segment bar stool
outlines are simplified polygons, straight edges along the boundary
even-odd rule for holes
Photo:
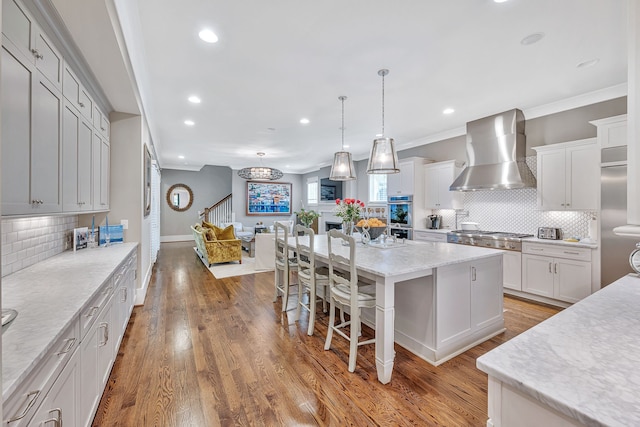
[[[282,312],[287,311],[290,282],[290,274],[292,270],[297,268],[297,258],[289,258],[288,229],[285,225],[275,222],[274,226],[275,232],[275,274],[274,281],[275,285],[274,302],[276,301],[280,293],[282,293]]]
[[[323,302],[323,311],[326,312],[327,300],[328,296],[329,274],[327,267],[316,267],[314,247],[314,241],[315,233],[311,228],[307,228],[301,225],[295,225],[295,231],[296,247],[298,270],[298,294],[297,319],[300,318],[301,307],[309,312],[308,329],[307,333],[309,336],[313,335],[316,311],[317,296],[320,294]],[[303,294],[308,294],[308,303],[304,303]]]
[[[355,262],[355,241],[352,236],[348,236],[337,230],[329,230],[328,238],[329,274],[330,296],[330,317],[324,349],[329,351],[334,331],[350,342],[348,371],[354,372],[356,364],[357,348],[362,345],[375,343],[375,338],[359,342],[361,308],[374,308],[376,304],[375,286],[366,284],[359,287],[358,277]],[[350,307],[350,321],[343,321],[335,326],[335,313],[336,303]],[[344,256],[345,247],[344,242],[348,245],[348,257]],[[349,273],[344,275],[337,273],[339,269]],[[346,333],[346,326],[349,326],[349,334]]]

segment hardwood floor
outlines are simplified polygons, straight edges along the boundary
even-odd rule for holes
[[[557,309],[505,297],[505,319],[507,331],[435,368],[397,345],[392,381],[385,386],[377,381],[373,346],[360,347],[355,373],[347,372],[348,350],[347,341],[335,336],[330,352],[323,349],[328,317],[319,310],[313,337],[306,336],[308,314],[303,313],[299,322],[294,321],[295,309],[282,314],[280,299],[273,304],[273,271],[216,280],[197,257],[190,243],[164,243],[161,247],[144,305],[135,308],[94,421],[94,426],[227,426],[235,425],[276,426],[321,425],[386,426],[485,426],[487,417],[487,376],[475,367],[476,358],[556,313]],[[295,294],[288,305],[293,308],[297,299]],[[372,335],[365,326],[363,335]]]

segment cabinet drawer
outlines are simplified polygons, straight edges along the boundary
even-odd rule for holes
[[[548,256],[552,257],[577,260],[586,261],[591,261],[591,249],[587,248],[582,248],[570,247],[563,245],[548,245],[535,243],[523,242],[522,251],[524,253]]]
[[[114,287],[113,284],[113,278],[109,278],[102,287],[100,291],[89,301],[81,312],[80,319],[80,324],[81,336],[83,340],[85,335],[97,318],[113,292]]]
[[[58,339],[46,355],[40,361],[37,366],[21,384],[19,388],[3,403],[3,410],[4,425],[12,427],[26,426],[35,413],[47,394],[49,389],[77,348],[80,340],[79,323],[77,318]]]
[[[447,235],[444,233],[438,233],[418,230],[418,231],[414,230],[414,239],[418,241],[444,242],[448,241],[447,240]]]

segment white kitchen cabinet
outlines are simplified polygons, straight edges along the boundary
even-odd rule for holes
[[[598,210],[599,205],[600,169],[600,150],[595,137],[584,140],[538,147],[534,147],[537,153],[537,189],[538,207],[543,210]]]
[[[591,250],[586,248],[567,248],[557,245],[549,245],[530,243],[524,243],[522,258],[522,291],[570,303],[574,303],[591,294],[592,281]]]
[[[42,74],[59,92],[62,88],[62,68],[63,60],[61,55],[50,41],[43,33],[31,15],[23,5],[13,0],[4,0],[2,7],[2,31],[4,35],[3,44],[7,46],[23,59],[30,63],[35,65]]]
[[[94,106],[93,117],[93,123],[94,127],[102,136],[108,140],[110,136],[110,125],[109,121],[108,116],[104,113],[96,106]]]
[[[94,104],[92,99],[87,90],[83,86],[74,72],[70,69],[69,65],[65,63],[64,66],[63,89],[63,95],[92,125],[93,119]]]
[[[92,169],[93,191],[93,209],[97,211],[109,209],[109,195],[110,165],[110,147],[109,143],[102,135],[94,129],[92,145]]]
[[[56,426],[78,426],[80,386],[80,375],[79,352],[76,348],[71,358],[52,386],[30,423],[31,426],[45,427],[49,425]]]
[[[400,161],[399,164],[400,172],[396,174],[387,174],[387,196],[400,195],[414,195],[414,182],[415,166],[413,161]]]
[[[457,177],[461,171],[461,165],[453,160],[451,161],[439,162],[428,164],[424,166],[425,182],[425,201],[427,209],[458,209],[462,208],[462,192],[449,191],[450,185]]]
[[[414,229],[414,240],[419,241],[442,242],[447,242],[447,235],[445,232],[429,231],[431,230]]]
[[[69,101],[65,101],[63,113],[62,164],[63,204],[63,212],[93,211],[92,196],[92,159],[91,155],[93,127],[73,106]]]
[[[608,148],[622,146],[627,146],[627,114],[611,117],[588,122],[598,127],[597,128],[597,136],[598,142],[601,148]]]
[[[3,45],[2,54],[0,89],[2,96],[2,215],[55,213],[62,211],[62,194],[60,174],[62,135],[61,129],[62,117],[62,96],[60,91],[53,85],[31,64],[21,59],[16,51]]]
[[[503,284],[504,288],[518,290],[522,290],[522,256],[521,252],[513,251],[503,251]]]

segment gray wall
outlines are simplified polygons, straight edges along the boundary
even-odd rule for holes
[[[232,172],[230,168],[225,166],[216,166],[206,165],[199,171],[191,171],[167,169],[162,169],[161,196],[161,236],[165,239],[170,236],[191,236],[191,231],[189,227],[199,221],[198,212],[212,205],[232,193]],[[166,201],[166,193],[172,185],[181,183],[189,186],[192,190],[194,197],[192,206],[186,212],[177,212],[170,208]]]

